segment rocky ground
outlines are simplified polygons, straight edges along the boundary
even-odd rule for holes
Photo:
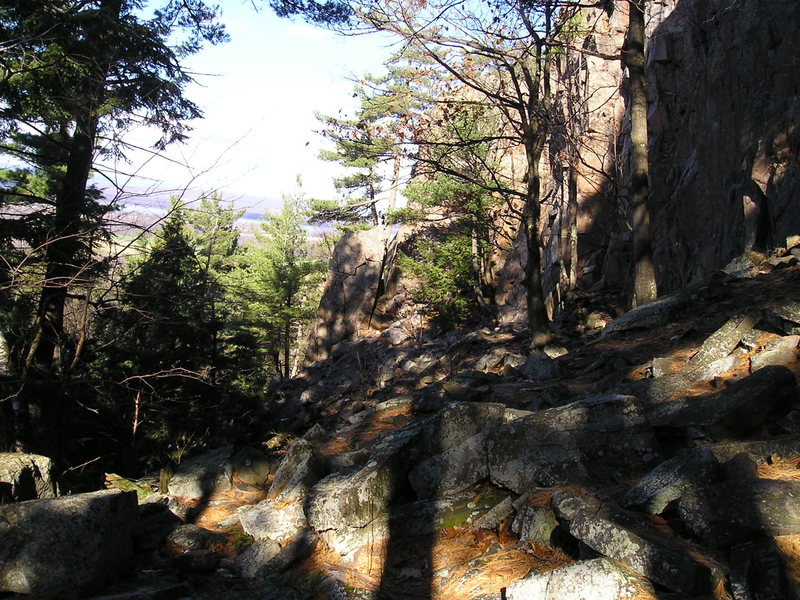
[[[140,527],[135,534],[136,575],[104,590],[96,599],[224,598],[539,599],[799,598],[800,536],[800,399],[798,392],[800,325],[800,265],[791,253],[782,252],[758,263],[744,260],[704,282],[618,317],[593,296],[572,298],[573,319],[561,329],[555,342],[541,353],[527,354],[523,333],[506,328],[435,332],[416,314],[356,342],[339,343],[328,360],[310,367],[304,378],[283,389],[276,417],[282,432],[266,437],[262,448],[226,447],[183,463],[171,479],[135,483],[109,475],[109,488],[138,487]]]

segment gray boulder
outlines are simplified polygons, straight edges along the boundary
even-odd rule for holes
[[[678,504],[679,515],[686,528],[710,546],[719,548],[745,542],[760,536],[790,535],[800,533],[800,482],[759,479],[741,479],[714,484],[693,490],[682,496]]]
[[[224,544],[226,540],[226,535],[206,529],[193,524],[182,524],[177,527],[168,535],[167,539],[170,544],[184,552],[189,551],[205,550],[216,544]]]
[[[32,454],[10,453],[0,453],[0,500],[20,501],[56,497],[56,491],[52,471],[52,461],[44,456]]]
[[[236,477],[243,482],[252,485],[260,485],[264,483],[269,476],[275,472],[276,467],[268,455],[254,448],[243,448],[233,457],[232,462],[233,471]]]
[[[542,573],[535,573],[513,583],[506,588],[505,599],[510,600],[616,600],[634,597],[647,585],[623,570],[608,559],[599,558],[566,566]]]
[[[537,352],[532,354],[526,359],[524,363],[516,367],[517,369],[526,379],[536,381],[550,379],[557,376],[557,363],[546,354]]]
[[[410,471],[409,477],[412,487],[420,498],[432,498],[462,490],[488,477],[486,442],[487,435],[501,424],[505,410],[504,405],[493,403],[465,403],[450,403],[436,415],[426,420],[423,426],[423,437],[420,446],[424,459]]]
[[[797,386],[794,374],[785,367],[772,366],[766,367],[747,377],[732,383],[725,389],[711,395],[699,397],[687,397],[658,405],[648,412],[647,419],[655,427],[683,428],[690,427],[714,427],[733,434],[740,434],[758,427],[768,418],[780,412],[786,412],[791,404],[797,400]]]
[[[681,456],[666,461],[647,474],[634,485],[624,496],[624,506],[643,506],[649,514],[660,514],[666,507],[668,503],[678,498],[689,489],[706,484],[720,478],[720,466],[713,453],[707,449],[698,449]]]
[[[180,464],[169,481],[168,492],[171,496],[195,500],[208,497],[216,493],[226,492],[231,489],[233,469],[231,462],[233,447],[230,445],[195,457]]]
[[[490,478],[494,483],[519,493],[525,493],[534,487],[586,482],[589,478],[587,466],[633,471],[643,471],[657,464],[659,451],[651,430],[635,398],[628,396],[601,396],[572,403],[562,407],[544,410],[499,426],[489,437],[487,443]]]
[[[292,564],[309,556],[314,549],[318,541],[318,537],[308,530],[304,530],[296,535],[286,544],[282,547],[273,540],[265,540],[257,542],[244,551],[237,557],[235,565],[241,576],[248,578],[262,578],[279,573],[289,568]]]
[[[589,497],[579,496],[571,492],[558,492],[553,495],[552,504],[558,516],[569,522],[569,531],[573,536],[604,556],[621,562],[637,573],[676,592],[689,596],[710,592],[714,583],[720,579],[721,574],[694,559],[688,549],[676,549],[672,541],[648,522],[634,514],[623,510],[609,503],[602,503]]]
[[[554,534],[559,526],[555,513],[550,506],[539,506],[529,504],[525,495],[517,504],[517,512],[511,526],[513,531],[518,535],[521,542],[533,542],[540,545],[547,546],[552,545]]]
[[[322,460],[308,441],[301,439],[292,444],[277,469],[274,479],[267,496],[268,500],[285,503],[295,502],[303,499],[311,488],[322,477],[324,466]]]
[[[133,535],[137,525],[138,510],[135,492],[108,490],[92,493],[29,501],[0,506],[0,591],[20,593],[45,598],[72,598],[95,591],[117,580],[129,569],[133,556]]]
[[[343,555],[351,551],[359,538],[360,530],[370,529],[370,524],[382,531],[386,517],[386,510],[407,476],[420,432],[419,427],[411,427],[386,436],[375,446],[367,463],[358,470],[335,473],[321,480],[308,495],[305,506],[309,525],[324,537],[325,541]]]
[[[242,577],[249,578],[256,578],[260,576],[263,568],[276,556],[280,553],[281,547],[276,541],[269,539],[265,539],[254,543],[237,556],[235,563],[236,569]]]
[[[281,541],[294,536],[307,525],[302,502],[296,502],[286,505],[277,505],[274,501],[265,500],[254,505],[241,507],[237,512],[243,531],[257,540],[270,539],[277,541]]]
[[[463,490],[487,478],[489,473],[488,468],[486,448],[486,434],[479,434],[469,438],[459,445],[421,462],[410,471],[409,478],[412,487],[419,498],[427,499],[439,497]]]

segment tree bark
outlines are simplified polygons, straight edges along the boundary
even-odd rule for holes
[[[81,223],[89,174],[92,163],[94,139],[98,119],[92,116],[77,125],[73,137],[61,191],[57,196],[52,237],[47,243],[45,280],[40,295],[34,337],[26,357],[26,367],[43,372],[50,372],[55,367],[56,349],[60,347],[63,335],[64,310],[69,287],[79,275],[78,256],[80,247]]]
[[[648,142],[647,119],[647,96],[645,74],[645,0],[629,0],[629,26],[626,40],[622,55],[624,63],[628,70],[631,113],[631,181],[630,188],[631,210],[631,225],[633,234],[633,282],[630,304],[632,308],[655,299],[657,294],[648,203],[649,191]]]
[[[539,229],[541,181],[539,162],[543,151],[546,135],[544,131],[536,131],[526,138],[527,177],[526,204],[523,220],[526,239],[526,255],[525,284],[527,296],[527,306],[528,326],[531,339],[531,348],[541,348],[551,340],[551,336],[545,304],[541,268],[541,253],[539,241]]]

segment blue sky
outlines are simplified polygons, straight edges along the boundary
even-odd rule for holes
[[[188,187],[185,199],[190,199],[202,192],[220,191],[225,199],[235,199],[243,208],[275,205],[282,193],[294,192],[297,174],[301,176],[305,193],[312,197],[329,197],[335,194],[331,180],[338,173],[336,166],[315,158],[325,141],[313,131],[320,126],[313,113],[352,115],[355,105],[352,78],[367,73],[379,73],[383,62],[391,52],[388,41],[374,36],[343,36],[297,21],[279,19],[268,7],[256,12],[249,1],[223,0],[223,19],[231,36],[231,42],[203,50],[186,62],[199,83],[188,89],[187,95],[203,109],[206,118],[193,123],[194,130],[188,143],[170,148],[166,158],[149,158],[145,153],[131,154],[132,165],[117,165],[118,181],[125,184],[127,177],[122,173],[136,173],[137,177],[125,186],[131,189],[151,189],[163,194]],[[129,133],[127,138],[140,145],[149,145],[158,135],[142,130]]]

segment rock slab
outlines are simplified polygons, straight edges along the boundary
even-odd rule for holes
[[[0,506],[0,591],[21,593],[44,598],[73,598],[100,589],[121,577],[130,567],[133,555],[133,538],[138,516],[136,493],[108,490],[57,498],[36,500]]]

